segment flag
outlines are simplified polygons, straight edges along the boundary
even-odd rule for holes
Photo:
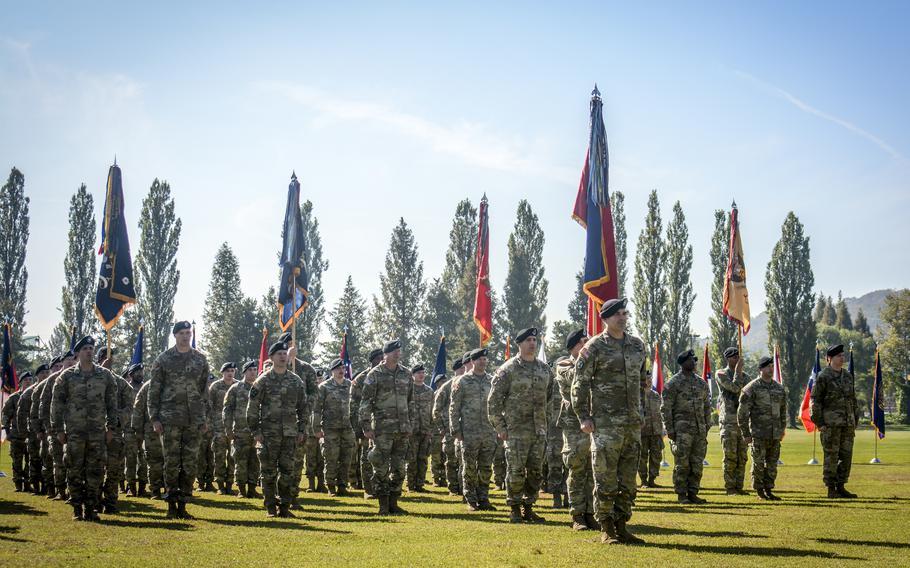
[[[883,377],[881,364],[878,350],[876,350],[875,359],[874,375],[872,393],[872,423],[880,440],[885,437],[885,418],[883,388]]]
[[[278,302],[281,331],[287,331],[296,317],[302,313],[307,305],[308,287],[308,274],[305,259],[305,239],[299,202],[300,185],[294,172],[288,188],[288,194],[282,232],[283,238],[281,261],[281,280],[278,290]]]
[[[79,338],[77,336],[77,330],[76,326],[72,326],[71,329],[71,336],[70,340],[69,349],[72,351],[75,347],[75,345]]]
[[[609,196],[609,162],[606,133],[602,113],[602,99],[595,84],[590,103],[590,119],[589,142],[572,216],[586,231],[585,261],[583,289],[588,298],[588,311],[587,334],[591,337],[602,331],[603,325],[599,315],[600,306],[606,301],[618,297],[618,281],[613,220]]]
[[[505,360],[511,359],[510,339],[509,335],[508,337],[507,335],[507,340],[504,355]]]
[[[773,380],[779,384],[783,384],[782,374],[780,366],[780,362],[779,351],[777,345],[775,345],[774,354],[774,359],[773,363],[774,367],[773,369],[774,373],[773,376]]]
[[[659,352],[659,347],[655,344],[654,359],[652,369],[652,390],[661,395],[664,387],[664,380],[661,362]]]
[[[144,327],[140,324],[138,334],[134,345],[130,362],[130,365],[141,364],[143,360]]]
[[[810,402],[811,392],[818,374],[821,372],[820,355],[818,348],[816,348],[816,354],[815,363],[808,381],[801,406],[800,415],[800,419],[808,433],[814,432],[816,428],[810,417]]]
[[[134,288],[132,262],[127,231],[127,225],[124,215],[124,200],[120,168],[115,163],[109,170],[102,225],[101,244],[99,253],[102,257],[95,303],[95,312],[104,329],[109,331],[116,323],[128,304],[136,303],[136,293]]]
[[[538,344],[538,359],[544,363],[544,364],[548,364],[545,348],[544,336],[542,334],[540,340]]]
[[[724,282],[723,305],[723,314],[740,326],[744,335],[748,334],[750,327],[750,312],[742,244],[738,221],[738,210],[734,201],[731,212],[729,257]]]
[[[480,346],[482,347],[488,343],[492,336],[492,316],[491,287],[489,277],[489,236],[488,213],[488,202],[485,194],[480,203],[478,215],[478,222],[479,226],[476,253],[476,270],[477,268],[475,302],[473,318],[480,334]]]
[[[196,349],[196,332],[195,321],[193,320],[191,326],[192,324],[192,332],[191,347],[192,349]]]
[[[714,391],[712,378],[713,374],[709,354],[708,345],[706,341],[703,354],[703,370],[702,379],[706,382],[709,389],[709,397],[713,402],[714,395]]]
[[[268,348],[267,344],[268,332],[267,328],[264,327],[262,333],[262,337],[259,357],[257,374],[261,374],[263,370],[263,366],[265,361],[267,357]]]
[[[851,376],[855,377],[854,355],[852,345],[851,346],[849,352],[848,370]]]
[[[446,374],[447,368],[447,352],[445,335],[443,334],[441,337],[439,346],[437,351],[433,373],[431,380],[430,386],[435,390],[437,386],[436,381],[438,376]]]
[[[352,366],[347,347],[347,327],[346,325],[343,332],[342,343],[339,358],[343,362],[344,378],[351,380],[353,377]]]
[[[0,390],[8,394],[14,392],[18,389],[18,377],[15,368],[13,358],[12,339],[11,341],[12,329],[9,323],[3,325],[2,350],[2,377],[0,377]]]

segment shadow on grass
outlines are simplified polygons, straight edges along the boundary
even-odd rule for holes
[[[18,542],[20,543],[31,542],[27,539],[24,539],[15,537],[10,535],[18,534],[21,529],[17,526],[0,526],[0,541]]]
[[[250,511],[262,509],[262,505],[258,502],[225,500],[208,499],[200,497],[194,497],[191,504],[206,508],[213,508],[230,510],[235,511]]]
[[[710,531],[690,530],[678,528],[671,528],[637,524],[629,526],[634,532],[644,535],[672,535],[676,534],[690,536],[717,538],[770,538],[766,535],[753,534],[740,531]]]
[[[318,527],[305,524],[299,521],[277,520],[265,518],[261,520],[216,519],[199,519],[211,523],[226,526],[253,528],[274,528],[291,530],[310,531],[343,534],[352,534],[352,531],[338,530]]]
[[[162,515],[164,510],[149,503],[138,502],[134,500],[119,500],[118,507],[122,512],[162,512]]]
[[[125,519],[108,516],[101,516],[101,525],[129,528],[139,528],[160,529],[178,531],[185,531],[194,529],[193,525],[183,522],[175,522],[162,517],[160,520],[139,520]],[[142,517],[147,519],[150,517]]]
[[[45,511],[36,509],[25,503],[14,501],[0,501],[0,515],[21,515],[44,516],[49,514]]]
[[[815,541],[826,544],[842,545],[863,546],[889,548],[906,549],[910,549],[910,543],[902,542],[872,541],[826,538],[816,538]]]
[[[844,560],[865,560],[865,558],[854,557],[816,550],[805,550],[775,546],[766,548],[750,546],[728,546],[685,544],[680,543],[666,544],[646,543],[639,546],[654,548],[679,550],[701,554],[707,553],[737,555],[746,555],[768,557],[780,557],[791,558],[808,557]]]

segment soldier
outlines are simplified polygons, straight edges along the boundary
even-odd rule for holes
[[[639,544],[643,540],[628,531],[627,524],[631,517],[636,495],[636,471],[640,455],[641,417],[641,392],[647,376],[645,369],[647,354],[643,341],[625,332],[629,315],[626,309],[626,298],[605,301],[599,312],[605,327],[603,332],[589,339],[577,357],[571,393],[571,402],[583,432],[591,435],[592,455],[596,516],[601,528],[601,542],[605,544]]]
[[[18,390],[9,396],[3,405],[0,422],[6,431],[6,438],[9,444],[12,474],[16,492],[29,491],[28,472],[28,457],[27,424],[23,423],[20,429],[18,421],[18,404],[23,391],[31,385],[33,376],[30,372],[25,372],[18,380],[19,384]]]
[[[307,435],[305,442],[297,446],[294,471],[292,483],[293,493],[292,509],[301,510],[298,498],[303,471],[305,465],[308,484],[306,492],[327,492],[324,480],[324,466],[319,445],[319,440],[312,429],[312,415],[306,421]],[[279,337],[279,341],[288,345],[289,360],[296,361],[296,373],[305,382],[308,402],[311,406],[317,395],[318,382],[316,371],[312,365],[296,357],[297,350],[292,340],[292,332],[285,332]],[[310,406],[309,411],[313,411]]]
[[[254,447],[254,441],[246,417],[250,391],[256,378],[257,361],[248,361],[241,368],[243,380],[233,384],[226,392],[222,409],[222,422],[226,438],[231,444],[231,456],[234,468],[234,475],[238,488],[238,496],[248,498],[257,498],[262,497],[255,491],[259,478],[259,463]]]
[[[600,530],[596,521],[593,497],[594,482],[591,455],[591,437],[582,431],[571,402],[571,390],[575,375],[575,367],[578,357],[588,338],[584,330],[580,329],[569,334],[566,339],[566,346],[569,356],[557,362],[555,382],[560,403],[556,420],[561,429],[563,438],[562,451],[564,463],[568,473],[566,501],[570,510],[573,530]]]
[[[854,378],[850,372],[843,368],[845,359],[843,344],[829,346],[826,352],[827,366],[818,374],[811,392],[810,418],[819,430],[824,451],[823,480],[828,489],[828,498],[856,498],[856,494],[846,490],[845,485],[849,478],[856,425],[859,423],[860,413],[855,392]]]
[[[449,422],[449,410],[453,381],[464,374],[463,358],[459,357],[453,362],[452,369],[455,374],[452,379],[437,382],[437,390],[434,396],[433,418],[442,430],[443,437],[442,446],[445,462],[446,477],[449,494],[455,496],[462,496],[461,489],[459,454],[456,447],[456,440],[450,431]]]
[[[434,486],[439,487],[447,487],[445,472],[445,456],[443,448],[443,434],[441,425],[438,423],[434,414],[435,406],[435,399],[439,386],[443,384],[447,379],[445,374],[441,373],[433,377],[431,383],[431,389],[433,389],[433,399],[431,407],[431,427],[430,450],[430,467]]]
[[[42,446],[46,447],[46,438],[39,439],[38,432],[31,428],[29,419],[33,395],[36,391],[36,386],[46,379],[50,373],[50,365],[42,364],[36,368],[35,376],[32,384],[23,390],[16,407],[16,420],[21,432],[26,434],[28,462],[28,469],[27,473],[30,489],[33,495],[42,495],[45,490],[41,487],[42,481],[41,471],[43,459],[41,452]]]
[[[205,422],[206,428],[200,435],[199,451],[197,457],[196,480],[200,491],[205,492],[215,492],[216,489],[213,484],[214,480],[214,461],[211,449],[214,437],[212,418],[213,409],[208,396],[208,391],[212,384],[217,380],[211,373],[207,379],[203,396],[205,409]]]
[[[319,385],[313,413],[313,429],[320,440],[325,468],[324,476],[330,495],[347,496],[347,491],[349,468],[354,446],[354,436],[350,421],[350,403],[351,381],[344,377],[344,363],[339,359],[334,359],[329,366],[331,378]]]
[[[234,385],[237,366],[234,362],[225,362],[220,369],[221,379],[212,383],[208,390],[209,406],[212,410],[211,421],[213,429],[213,436],[211,449],[214,466],[214,478],[220,495],[233,495],[234,464],[230,454],[230,442],[226,435],[222,417],[225,395],[228,389]]]
[[[413,383],[416,412],[416,420],[413,424],[413,431],[409,440],[409,445],[406,470],[408,490],[415,492],[424,492],[432,432],[432,413],[434,401],[434,391],[430,386],[425,384],[426,370],[423,365],[418,364],[411,370]]]
[[[56,435],[61,445],[65,445],[67,468],[67,481],[74,520],[100,521],[95,508],[101,487],[105,457],[105,443],[111,444],[119,424],[115,378],[110,371],[93,363],[95,340],[87,336],[75,343],[74,350],[78,355],[78,365],[65,370],[55,380],[50,410],[52,430]]]
[[[707,436],[711,423],[711,406],[708,387],[705,381],[694,372],[697,359],[692,349],[680,353],[676,358],[681,370],[668,381],[662,393],[661,414],[674,457],[673,483],[680,504],[704,504],[706,500],[698,496],[703,469],[703,462],[707,449]]]
[[[563,442],[562,429],[558,421],[559,413],[562,401],[555,378],[550,384],[548,395],[548,401],[547,416],[548,422],[545,453],[546,475],[546,492],[553,496],[553,508],[569,508],[569,503],[566,484],[566,473],[562,457]]]
[[[371,444],[369,440],[364,437],[359,421],[359,409],[362,398],[362,390],[368,371],[382,362],[382,348],[371,350],[368,356],[369,363],[368,368],[362,371],[353,378],[350,393],[350,415],[352,428],[357,439],[357,461],[359,462],[361,483],[364,491],[364,498],[369,499],[374,498],[375,494],[372,487],[372,467],[368,458],[368,454]]]
[[[492,383],[491,377],[485,372],[488,362],[488,350],[480,348],[471,352],[470,357],[473,364],[471,373],[462,375],[454,379],[451,389],[451,401],[449,407],[449,421],[451,433],[462,447],[461,485],[468,508],[472,511],[491,511],[496,509],[489,501],[489,485],[491,480],[493,455],[496,445],[496,432],[490,423],[487,405]]]
[[[297,448],[305,442],[309,410],[305,381],[288,368],[288,345],[277,341],[268,349],[269,357],[273,364],[269,370],[262,373],[253,384],[250,393],[246,416],[248,425],[255,441],[259,460],[264,500],[268,517],[291,518],[295,516],[289,509],[294,498],[293,485]]]
[[[125,428],[124,435],[125,469],[125,476],[127,483],[127,494],[136,497],[148,497],[146,490],[148,482],[148,474],[146,461],[142,446],[143,433],[134,431],[132,427],[132,415],[135,405],[135,399],[144,382],[142,362],[130,365],[125,376],[133,392],[132,403],[129,410],[129,427]]]
[[[191,498],[198,460],[201,434],[208,430],[205,397],[209,368],[205,355],[191,347],[192,325],[187,321],[179,321],[174,326],[175,346],[161,353],[156,359],[152,368],[147,402],[148,412],[155,433],[161,436],[164,453],[163,473],[165,488],[165,498],[168,502],[167,518],[194,519],[186,510],[186,503]]]
[[[652,377],[647,376],[642,400],[643,418],[641,430],[641,450],[638,469],[642,488],[654,488],[659,487],[654,480],[659,475],[662,451],[664,447],[663,436],[663,426],[660,413],[661,401],[661,395],[652,389]]]
[[[544,522],[543,518],[532,511],[541,485],[542,468],[547,430],[547,398],[553,374],[549,367],[537,358],[538,329],[528,328],[518,332],[514,338],[520,352],[500,366],[493,380],[488,400],[489,421],[505,445],[506,468],[507,504],[511,507],[510,522]]]
[[[781,500],[772,492],[777,474],[777,466],[780,453],[781,442],[785,433],[787,416],[786,409],[786,396],[783,386],[773,380],[773,358],[764,355],[759,361],[759,377],[749,383],[742,389],[737,413],[739,425],[746,442],[750,444],[752,459],[751,473],[753,486],[761,500]]]
[[[399,364],[401,353],[401,341],[395,340],[385,344],[383,348],[384,361],[369,372],[364,384],[359,412],[360,425],[366,438],[373,442],[368,456],[373,468],[373,489],[379,501],[379,515],[407,514],[398,504],[405,475],[405,461],[407,456],[408,440],[417,421],[413,384],[408,370]]]
[[[164,486],[163,468],[164,464],[164,452],[161,437],[154,429],[148,414],[148,397],[150,382],[146,381],[140,388],[135,398],[131,419],[131,429],[136,437],[137,442],[144,457],[145,469],[145,474],[149,481],[149,486],[151,490],[151,499],[158,500],[162,498],[162,490]]]
[[[749,382],[743,371],[743,362],[736,347],[728,347],[723,354],[727,363],[725,368],[717,371],[715,378],[720,394],[719,419],[721,440],[724,454],[723,471],[725,486],[727,495],[748,495],[743,487],[747,457],[747,446],[738,424],[737,413],[741,389]]]
[[[30,428],[35,424],[38,431],[46,438],[47,452],[43,468],[45,485],[50,489],[47,493],[47,499],[60,500],[66,501],[66,464],[64,458],[64,448],[57,435],[52,429],[51,420],[51,407],[53,387],[57,378],[62,372],[75,364],[75,356],[71,350],[60,356],[60,365],[56,371],[49,375],[40,390],[33,395],[30,413]]]
[[[134,392],[127,380],[112,374],[115,386],[115,402],[117,409],[117,427],[106,447],[105,475],[102,490],[101,503],[105,514],[114,514],[118,513],[117,505],[119,497],[119,486],[123,482],[125,457],[124,433],[131,429],[131,417],[134,401]],[[103,365],[109,360],[107,350],[103,348],[99,353],[98,361]]]

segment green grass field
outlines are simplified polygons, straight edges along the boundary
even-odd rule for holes
[[[594,532],[575,533],[568,528],[569,513],[551,509],[549,495],[542,496],[538,506],[548,523],[541,525],[509,525],[502,491],[492,492],[497,512],[471,513],[441,489],[404,498],[402,504],[411,514],[406,517],[382,518],[375,516],[376,501],[366,501],[359,495],[343,498],[304,495],[304,511],[295,519],[267,520],[260,502],[201,493],[190,507],[196,522],[165,522],[163,502],[123,497],[121,515],[103,517],[102,525],[70,521],[71,509],[63,503],[13,492],[10,478],[0,479],[0,557],[6,565],[130,566],[147,565],[215,566],[351,565],[366,566],[589,566],[603,561],[655,566],[731,566],[780,565],[821,566],[852,564],[906,566],[910,561],[910,432],[894,431],[878,446],[882,465],[872,465],[872,431],[859,432],[849,488],[861,496],[853,501],[826,500],[819,466],[805,465],[811,455],[812,437],[801,431],[790,431],[784,442],[778,487],[782,502],[770,503],[751,497],[728,497],[721,492],[720,445],[716,430],[711,433],[702,494],[710,503],[702,506],[678,506],[670,488],[641,491],[630,527],[648,543],[638,547],[602,546]],[[9,474],[8,449],[4,447],[0,469]],[[664,469],[657,483],[670,485],[670,470]]]

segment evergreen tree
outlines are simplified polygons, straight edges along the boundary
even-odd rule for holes
[[[822,321],[825,325],[835,326],[836,322],[836,312],[834,304],[831,296],[827,296],[825,303],[825,310],[824,317]]]
[[[410,355],[409,361],[412,365],[419,362],[428,365],[432,365],[439,345],[441,333],[445,332],[447,339],[447,347],[459,352],[475,348],[479,343],[476,338],[471,345],[468,335],[450,336],[448,330],[456,328],[456,322],[470,321],[473,326],[473,319],[465,319],[465,315],[461,312],[458,305],[454,303],[445,285],[441,279],[434,279],[428,287],[422,311],[423,322],[419,340],[420,346],[418,350]]]
[[[859,308],[857,313],[856,320],[854,323],[854,329],[860,333],[865,336],[871,336],[872,334],[866,317],[862,308]]]
[[[688,240],[688,231],[681,205],[678,200],[673,207],[674,218],[667,226],[663,274],[667,300],[665,313],[667,350],[668,356],[672,356],[690,347],[691,337],[690,318],[695,296],[691,278],[691,271],[693,260],[693,249]]]
[[[476,291],[476,254],[478,227],[477,210],[467,198],[458,203],[449,236],[450,240],[446,255],[446,264],[441,277],[440,288],[435,294],[432,290],[428,293],[427,303],[433,302],[433,306],[427,305],[429,312],[424,326],[431,330],[427,337],[435,338],[431,342],[438,345],[438,328],[445,328],[448,349],[463,351],[477,347],[479,340],[479,332],[473,321],[473,314]],[[449,303],[454,307],[454,311],[448,310]],[[434,319],[446,316],[446,320]],[[443,293],[448,298],[441,298]]]
[[[888,293],[880,312],[882,323],[880,330],[885,336],[879,346],[884,375],[885,390],[899,395],[899,410],[903,424],[910,424],[910,290],[904,289]]]
[[[814,351],[817,334],[816,324],[811,320],[815,298],[813,293],[814,277],[811,265],[809,239],[804,233],[803,226],[793,212],[789,212],[783,225],[781,238],[775,246],[766,272],[765,285],[769,340],[768,348],[771,353],[776,344],[779,348],[782,372],[789,382],[786,386],[788,393],[788,412],[791,425],[795,425],[796,418],[809,374],[814,363]]]
[[[298,352],[297,357],[305,361],[312,361],[316,354],[316,347],[322,325],[325,319],[324,291],[322,285],[322,273],[329,268],[328,260],[324,259],[318,220],[313,213],[313,203],[307,199],[301,206],[301,216],[305,243],[304,258],[308,273],[309,283],[307,306],[304,311],[297,319],[297,342]]]
[[[518,206],[516,222],[508,240],[508,270],[504,288],[504,304],[506,328],[510,333],[528,327],[537,327],[541,334],[545,333],[546,323],[544,312],[547,303],[548,283],[545,274],[542,254],[545,238],[537,217],[526,200],[521,200]]]
[[[0,322],[12,324],[12,338],[17,366],[25,365],[24,352],[21,341],[25,326],[25,310],[28,274],[25,263],[29,233],[29,209],[30,199],[24,195],[24,175],[16,167],[12,168],[7,181],[0,189]]]
[[[853,329],[852,319],[841,291],[838,291],[838,299],[835,308],[835,326],[842,329],[849,330]]]
[[[69,342],[71,327],[75,326],[77,337],[90,334],[94,334],[100,330],[100,326],[94,314],[94,305],[97,282],[95,237],[96,229],[92,196],[88,192],[86,187],[83,183],[71,198],[69,216],[68,249],[64,259],[64,271],[66,283],[62,290],[62,321],[58,326]]]
[[[813,320],[817,323],[823,323],[826,313],[827,304],[826,303],[826,297],[821,292],[818,296],[813,313]]]
[[[351,276],[348,276],[342,295],[328,314],[327,323],[329,338],[323,345],[323,361],[328,362],[340,355],[343,334],[347,327],[347,349],[355,373],[365,369],[369,362],[367,358],[369,351],[380,346],[370,343],[368,328],[369,317],[365,300],[353,283]]]
[[[584,267],[576,273],[576,289],[574,294],[567,307],[568,314],[570,323],[578,327],[586,327],[587,323],[588,298],[583,289],[584,279]]]
[[[418,249],[413,233],[402,217],[398,225],[393,229],[389,247],[385,261],[385,272],[380,275],[380,297],[373,296],[372,325],[373,342],[380,345],[392,338],[401,339],[404,360],[409,360],[416,355],[414,350],[419,348],[418,338],[422,321],[421,310],[426,292],[426,283],[423,277],[423,263],[419,260]]]
[[[711,336],[709,351],[715,366],[722,367],[725,363],[722,352],[728,347],[738,344],[738,326],[723,315],[723,300],[725,276],[729,259],[730,214],[722,210],[715,210],[715,222],[710,251],[710,259],[713,276],[711,290],[711,314],[709,318],[709,325]]]
[[[637,314],[636,327],[649,352],[653,353],[655,343],[662,343],[664,339],[667,292],[664,286],[663,268],[665,264],[666,253],[662,239],[662,226],[657,191],[653,189],[649,196],[646,223],[638,239],[635,263],[633,302]],[[666,349],[661,346],[661,352],[666,354]],[[664,355],[663,359],[667,360],[668,355]]]
[[[236,331],[232,325],[232,310],[244,299],[240,288],[239,263],[230,246],[226,242],[221,245],[216,254],[211,273],[210,282],[203,313],[204,327],[204,347],[209,356],[209,363],[212,368],[219,368],[224,362],[231,361],[231,356],[237,352]]]
[[[257,303],[253,298],[243,297],[240,301],[230,307],[227,316],[227,324],[231,338],[229,349],[222,356],[225,361],[232,361],[240,365],[249,360],[258,360],[262,337],[261,332],[264,322],[258,309]]]
[[[627,279],[627,241],[626,220],[624,204],[625,200],[624,194],[620,191],[610,193],[610,201],[614,227],[614,234],[617,265],[618,281],[618,294],[620,298],[625,297],[625,286]]]

